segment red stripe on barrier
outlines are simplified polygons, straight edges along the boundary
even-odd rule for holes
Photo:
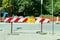
[[[21,19],[19,18],[17,18],[13,21],[16,22],[17,22]]]
[[[10,18],[5,22],[12,22],[10,21],[14,18]]]
[[[26,18],[21,22],[27,22],[28,18]]]
[[[43,23],[45,19],[44,18],[39,21],[39,22]]]

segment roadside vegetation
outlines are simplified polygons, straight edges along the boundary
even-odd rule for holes
[[[22,16],[20,15],[25,16],[32,16],[30,15],[37,16],[41,16],[41,0],[0,0],[0,12],[5,11],[9,13],[9,16],[15,15]],[[42,14],[45,18],[46,17],[48,16],[48,17],[52,15],[52,0],[43,0],[42,11],[43,11]],[[54,0],[54,16],[59,16],[60,18],[60,0]]]

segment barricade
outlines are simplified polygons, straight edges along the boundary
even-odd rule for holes
[[[32,17],[31,19],[29,18],[15,18],[9,17],[11,18],[6,18],[5,17],[4,22],[20,22],[25,23],[23,22],[28,23],[30,23],[27,21],[30,21],[31,23],[42,23],[40,22],[45,23],[49,23],[50,21],[50,19],[44,18],[35,18],[35,21]],[[34,21],[35,22],[33,22],[33,21]]]
[[[39,23],[41,23],[41,33],[42,31],[42,24],[45,23],[49,23],[51,21],[49,19],[45,18],[37,18],[37,17],[32,20],[32,19],[28,22],[28,18],[24,17],[26,18],[21,18],[17,17],[19,18],[15,18],[9,17],[11,18],[6,18],[5,17],[4,22],[7,22],[11,23],[11,34],[13,34],[13,22],[18,23],[19,22],[20,23],[36,23],[34,24]],[[35,20],[34,21],[34,19],[35,19]]]

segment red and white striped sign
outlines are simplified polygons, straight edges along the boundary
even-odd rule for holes
[[[4,22],[27,22],[28,20],[28,18],[14,18],[10,17],[12,18],[6,18],[5,17]],[[50,20],[46,18],[36,18],[35,24],[36,23],[46,23],[50,22]]]

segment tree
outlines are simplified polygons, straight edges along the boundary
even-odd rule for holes
[[[0,10],[6,10],[10,15],[12,13],[16,15],[18,14],[19,15],[21,14],[28,15],[32,16],[30,15],[39,16],[41,13],[41,0],[2,0],[2,7],[0,7]],[[43,13],[41,14],[45,15],[45,14],[48,15],[48,14],[52,15],[52,0],[43,0],[43,6],[42,4],[43,9],[42,7],[43,11]],[[56,15],[60,16],[60,0],[54,0],[54,16],[58,16]]]
[[[2,0],[0,0],[0,8],[2,5]]]
[[[2,6],[5,8],[11,7],[12,5],[12,0],[3,0],[2,2]]]
[[[14,13],[21,14],[19,13],[23,13],[22,12],[27,14],[28,10],[27,12],[25,11],[23,10],[25,10],[31,6],[32,4],[31,0],[14,0]]]
[[[56,16],[60,16],[60,7],[59,3],[60,5],[60,0],[54,0],[54,6],[53,4],[54,8],[54,15]],[[52,14],[52,0],[45,0],[44,2],[44,6],[47,11],[50,12],[51,16]]]
[[[2,0],[2,9],[0,10],[4,10],[8,12],[9,14],[9,16],[11,16],[12,8],[13,5],[12,4],[13,1],[11,0]]]

